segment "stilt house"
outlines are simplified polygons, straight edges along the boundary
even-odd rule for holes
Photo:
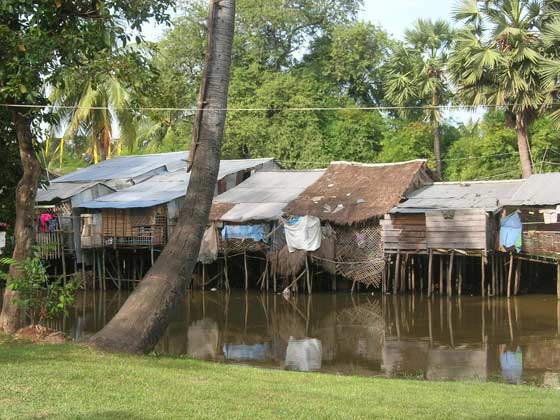
[[[42,246],[44,256],[48,258],[60,258],[64,253],[74,255],[77,261],[81,263],[81,205],[106,195],[140,183],[158,174],[169,173],[185,166],[187,156],[186,152],[131,156],[113,158],[52,180],[47,188],[38,190],[37,197],[36,219],[37,243]]]
[[[319,260],[330,266],[335,265],[337,273],[353,282],[376,286],[380,284],[383,275],[385,264],[381,231],[380,219],[406,196],[415,190],[433,181],[433,176],[424,159],[406,162],[383,164],[369,164],[342,162],[335,162],[330,165],[322,176],[284,209],[287,214],[298,216],[314,216],[320,219],[323,225],[328,224],[335,230],[336,238],[331,258],[323,257]]]

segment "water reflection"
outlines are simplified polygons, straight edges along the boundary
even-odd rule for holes
[[[454,299],[429,299],[423,296],[382,296],[335,294],[300,295],[288,300],[278,295],[236,292],[227,293],[195,292],[188,295],[177,310],[173,321],[155,351],[159,352],[233,363],[245,363],[296,370],[368,375],[409,376],[434,380],[496,380],[514,383],[534,382],[541,383],[558,381],[560,369],[559,305],[553,296],[524,296],[509,300],[497,298],[483,300],[477,297]],[[95,293],[89,292],[79,296],[64,326],[69,334],[76,339],[86,338],[102,327],[116,312],[127,296],[115,292]]]

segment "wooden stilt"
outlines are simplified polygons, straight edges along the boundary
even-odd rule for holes
[[[151,265],[153,266],[155,261],[154,250],[153,245],[150,249],[150,251]]]
[[[205,289],[206,280],[207,274],[206,266],[205,264],[201,264],[202,276],[202,282],[201,287],[204,292]]]
[[[481,254],[481,297],[485,297],[485,276],[486,268],[485,259],[485,255],[483,254]]]
[[[408,254],[405,254],[404,260],[401,264],[401,279],[400,290],[401,294],[406,293],[407,285],[407,270],[408,258]]]
[[[120,287],[122,279],[122,271],[121,273],[122,265],[122,261],[120,258],[120,253],[118,249],[116,251],[116,256],[117,274],[117,278],[119,290],[120,290]]]
[[[464,263],[463,258],[459,258],[457,262],[458,264],[458,280],[457,293],[460,298],[462,294],[463,275]]]
[[[247,255],[245,250],[243,254],[244,260],[244,286],[245,290],[248,290],[248,274],[247,259]]]
[[[560,299],[560,261],[558,261],[557,266],[557,298]]]
[[[385,264],[383,268],[382,275],[382,294],[384,295],[386,292],[387,271],[387,260],[385,257]]]
[[[85,290],[87,290],[87,284],[85,272],[85,263],[84,259],[85,255],[83,253],[82,255],[82,261],[81,265],[82,271],[82,281],[84,289]]]
[[[444,286],[443,288],[444,274],[444,263],[443,256],[440,256],[439,259],[439,295],[441,295],[443,294]]]
[[[395,267],[394,279],[393,284],[393,293],[395,296],[398,292],[398,288],[400,283],[400,272],[401,274],[400,265],[400,261],[401,257],[400,253],[397,253]]]
[[[305,265],[306,269],[306,278],[307,288],[308,294],[311,294],[312,292],[309,266],[308,260],[308,256],[306,255]]]
[[[520,288],[521,271],[522,265],[522,260],[518,259],[517,262],[515,272],[515,278],[514,295],[516,296],[519,294]]]
[[[496,274],[497,269],[496,260],[496,255],[492,253],[491,258],[491,273],[492,279],[491,277],[492,291],[492,295],[496,296],[496,287],[497,283]]]
[[[453,281],[453,273],[454,255],[454,251],[451,251],[450,257],[449,260],[448,274],[447,283],[447,294],[448,296],[452,296],[453,292],[452,293]]]
[[[412,292],[415,293],[416,289],[416,284],[415,261],[414,257],[412,257],[411,262],[411,283]]]
[[[510,298],[511,296],[511,288],[513,269],[513,265],[514,261],[513,254],[510,254],[509,268],[508,272],[507,287],[507,298]]]
[[[104,286],[103,288],[105,289],[106,281],[106,251],[104,247],[102,250],[102,278]],[[121,290],[121,281],[119,281],[118,284],[118,290]]]
[[[224,270],[226,285],[226,290],[230,291],[230,286],[228,270],[228,261],[227,252],[225,252],[224,255]]]
[[[428,269],[428,297],[432,297],[433,287],[433,252],[430,248],[429,252]]]
[[[67,270],[66,269],[66,261],[64,252],[62,252],[61,259],[64,282],[66,281]]]
[[[96,253],[95,248],[92,253],[93,255],[92,271],[93,277],[92,275],[93,289],[95,292],[96,288]]]

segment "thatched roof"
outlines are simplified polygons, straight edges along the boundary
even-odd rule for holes
[[[291,202],[284,210],[285,214],[298,215],[310,215],[318,217],[322,220],[342,225],[348,225],[367,221],[384,215],[402,200],[407,193],[425,184],[433,182],[433,176],[424,159],[406,162],[383,164],[366,164],[342,162],[333,162],[319,179],[305,190],[299,197]]]

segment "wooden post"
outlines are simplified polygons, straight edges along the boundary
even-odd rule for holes
[[[464,266],[464,262],[462,258],[461,257],[458,261],[458,282],[457,293],[460,298],[462,294],[463,272]]]
[[[228,252],[224,251],[224,269],[226,285],[226,290],[230,291],[230,286],[228,270],[228,262],[227,253]],[[275,284],[274,286],[276,286]]]
[[[517,261],[515,273],[515,278],[514,295],[516,296],[519,294],[520,288],[521,268],[522,266],[522,261],[523,260],[519,259]]]
[[[92,269],[93,277],[92,275],[93,289],[95,292],[96,288],[96,252],[94,248],[93,250],[93,260]]]
[[[486,269],[485,264],[485,256],[483,252],[481,255],[481,297],[485,297],[485,273]]]
[[[85,272],[85,259],[84,261],[85,255],[86,254],[82,253],[82,281],[84,288],[84,290],[87,290],[87,284]]]
[[[492,293],[495,297],[496,295],[496,258],[495,254],[491,254],[491,277],[492,275],[491,281],[491,285]]]
[[[305,264],[306,270],[306,279],[308,295],[312,293],[312,290],[310,276],[309,266],[307,252],[306,254]]]
[[[387,260],[385,257],[384,261],[384,265],[382,273],[382,294],[384,295],[386,292],[386,287],[387,287],[386,283],[387,279]]]
[[[429,249],[428,273],[428,297],[432,297],[433,279],[433,250]]]
[[[400,271],[401,273],[400,266],[400,253],[397,253],[396,261],[395,266],[395,270],[393,285],[393,293],[395,296],[398,292],[398,288],[400,283]]]
[[[153,246],[152,245],[150,249],[151,265],[153,266],[155,261],[154,250]]]
[[[205,290],[206,278],[206,274],[207,270],[206,269],[206,265],[201,263],[202,278],[202,282],[201,287],[203,291]]]
[[[102,270],[103,284],[106,284],[106,258],[105,254],[106,252],[104,247],[102,250]],[[119,279],[118,286],[118,290],[121,290],[121,282]]]
[[[452,284],[453,282],[452,277],[453,271],[454,255],[454,251],[451,251],[450,257],[449,260],[448,274],[447,283],[447,294],[448,296],[452,296],[453,292],[452,291]]]
[[[513,258],[513,254],[510,254],[509,269],[508,273],[507,288],[507,298],[510,298],[511,296],[511,286],[513,270],[513,264],[514,260]]]
[[[66,280],[67,271],[66,268],[66,264],[65,255],[63,251],[62,253],[61,259],[62,265],[62,269],[63,273],[64,283]]]
[[[415,267],[415,262],[414,257],[412,257],[411,262],[411,276],[412,290],[414,294],[416,292],[416,288]]]
[[[122,268],[121,264],[122,262],[120,258],[120,254],[118,249],[116,249],[116,259],[117,271],[117,275],[119,290],[120,290],[121,281],[122,277],[121,268]]]
[[[558,261],[557,264],[557,298],[560,299],[560,261]]]
[[[439,276],[439,295],[441,295],[443,294],[443,290],[444,270],[444,266],[443,255],[441,255],[439,259],[439,269],[440,267]]]
[[[247,255],[245,250],[243,254],[244,260],[244,282],[245,290],[248,290],[248,274],[247,259]]]

